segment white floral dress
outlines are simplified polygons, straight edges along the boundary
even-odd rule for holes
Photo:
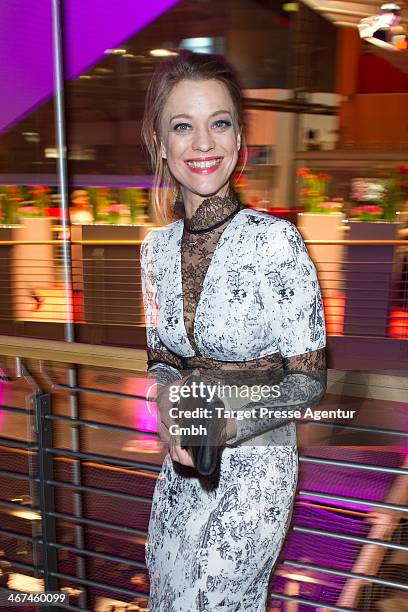
[[[304,370],[325,368],[326,333],[322,298],[315,267],[296,227],[291,222],[241,206],[231,190],[226,198],[214,197],[205,199],[190,220],[181,219],[146,236],[141,249],[142,283],[146,320],[149,375],[162,383],[169,383],[183,376],[182,370],[187,367],[217,368],[224,363],[243,370],[253,366]],[[268,583],[286,534],[292,512],[298,473],[296,426],[293,422],[251,420],[237,421],[237,435],[223,449],[217,486],[212,488],[194,469],[173,462],[167,453],[154,491],[145,557],[150,578],[150,612],[265,612]]]

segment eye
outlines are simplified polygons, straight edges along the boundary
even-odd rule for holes
[[[187,123],[179,123],[174,126],[173,125],[173,130],[178,132],[187,131],[185,128],[187,127],[187,128],[191,126]]]
[[[230,121],[226,119],[219,120],[215,121],[214,124],[216,128],[226,128],[231,127],[232,124],[231,121]]]

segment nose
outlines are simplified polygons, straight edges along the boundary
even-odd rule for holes
[[[206,126],[201,128],[196,128],[194,135],[192,146],[194,150],[197,150],[205,152],[211,150],[214,146],[214,141],[212,135],[210,131]]]

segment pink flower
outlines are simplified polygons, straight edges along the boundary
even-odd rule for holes
[[[342,204],[339,202],[324,202],[320,204],[320,207],[326,209],[337,209],[342,207]]]
[[[123,205],[119,204],[111,204],[109,207],[109,213],[114,214],[121,214],[123,211]]]
[[[362,205],[357,207],[356,207],[351,210],[351,214],[354,218],[355,217],[363,216],[364,214],[369,215],[376,216],[380,215],[384,212],[383,211],[382,207],[374,205]]]
[[[39,211],[37,210],[39,210],[37,206],[22,206],[18,207],[18,212],[22,214],[29,213],[34,213]]]

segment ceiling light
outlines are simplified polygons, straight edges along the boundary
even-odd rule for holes
[[[282,5],[282,7],[283,11],[288,12],[295,12],[299,10],[299,4],[296,2],[287,2]]]
[[[37,520],[41,520],[41,515],[38,513],[33,511],[27,510],[12,510],[11,513],[13,516],[24,519],[32,521]]]
[[[175,55],[179,55],[175,52],[173,52],[167,49],[161,48],[156,48],[158,49],[153,49],[149,52],[151,56],[158,57],[166,57]]]
[[[35,132],[24,132],[20,133],[22,134],[27,142],[36,143],[40,142],[40,137],[39,133]]]
[[[122,55],[126,54],[127,50],[122,48],[113,48],[111,49],[106,49],[104,53],[107,54],[118,55]]]

